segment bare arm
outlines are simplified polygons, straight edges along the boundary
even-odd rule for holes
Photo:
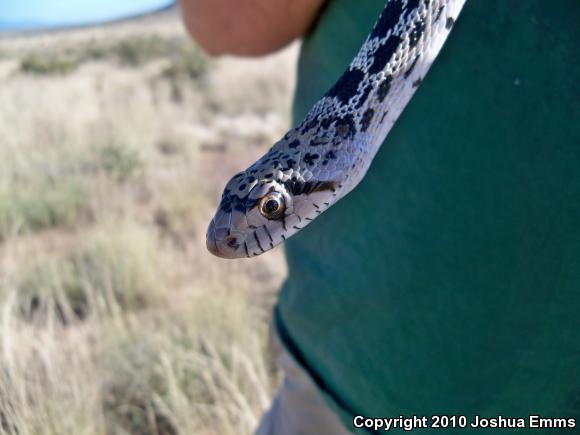
[[[266,54],[279,49],[293,40],[303,35],[309,30],[316,18],[325,0],[180,0],[185,24],[190,34],[206,52],[212,55],[221,55],[226,54],[248,56]]]

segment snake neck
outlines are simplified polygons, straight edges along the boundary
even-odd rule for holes
[[[301,145],[305,147],[304,156],[320,155],[316,146],[331,144],[340,157],[340,174],[335,175],[345,183],[351,184],[362,179],[387,134],[419,85],[440,49],[463,4],[464,0],[389,0],[366,40],[349,66],[334,85],[314,106],[303,121],[294,131],[296,137],[301,139]],[[321,175],[330,175],[322,168],[314,167]]]

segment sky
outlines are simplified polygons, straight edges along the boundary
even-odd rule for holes
[[[173,3],[173,0],[0,0],[0,30],[7,30],[49,28],[84,25],[109,21],[150,12],[167,6]]]

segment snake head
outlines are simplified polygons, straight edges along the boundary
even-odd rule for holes
[[[248,176],[243,172],[233,177],[225,188],[217,211],[209,226],[207,233],[207,249],[215,255],[224,258],[237,258],[258,255],[272,248],[284,240],[284,220],[293,209],[292,197],[287,191],[284,185],[273,179],[265,179],[259,180],[253,176]]]
[[[333,188],[334,183],[322,182],[305,182],[296,171],[269,173],[261,176],[250,169],[233,177],[226,185],[218,209],[207,230],[206,242],[208,250],[216,256],[229,259],[257,256],[273,248],[304,227],[330,205],[328,189]]]

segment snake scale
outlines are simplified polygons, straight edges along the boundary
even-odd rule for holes
[[[248,168],[234,176],[226,185],[217,211],[207,230],[207,247],[212,254],[225,258],[237,258],[257,256],[279,244],[303,228],[352,190],[363,179],[383,141],[416,90],[442,47],[466,0],[388,0],[374,26],[356,56],[335,84],[312,108],[300,124],[286,133],[266,154]]]

